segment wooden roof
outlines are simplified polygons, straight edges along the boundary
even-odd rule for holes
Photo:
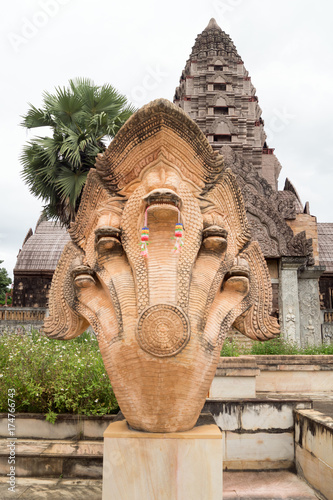
[[[333,223],[318,223],[318,233],[319,251],[319,255],[320,265],[326,266],[326,273],[333,273]]]
[[[64,247],[70,239],[66,229],[53,221],[41,220],[37,225],[34,235],[30,229],[18,255],[14,271],[21,273],[27,271],[31,273],[33,271],[39,272],[44,271],[54,271],[56,267]]]

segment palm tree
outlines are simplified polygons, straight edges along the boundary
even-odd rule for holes
[[[43,92],[43,108],[36,108],[31,103],[27,114],[23,116],[22,125],[27,128],[50,127],[52,131],[52,137],[37,137],[28,142],[24,148],[21,157],[21,162],[23,166],[22,177],[29,187],[30,192],[45,202],[44,213],[47,217],[56,219],[67,226],[74,220],[79,206],[82,191],[89,169],[94,166],[96,155],[106,149],[106,144],[113,138],[124,122],[128,119],[135,109],[127,101],[126,97],[120,94],[110,85],[96,86],[92,80],[79,78],[74,80],[70,80],[67,88],[56,87],[54,94]]]

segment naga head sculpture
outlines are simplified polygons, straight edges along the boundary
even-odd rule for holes
[[[152,432],[172,432],[191,429],[196,423],[215,373],[223,341],[232,324],[250,338],[265,340],[277,334],[279,329],[275,318],[271,317],[271,286],[267,266],[258,244],[250,241],[250,234],[241,194],[232,171],[223,168],[223,158],[214,152],[198,127],[182,110],[165,100],[157,100],[145,106],[131,117],[121,129],[104,154],[97,157],[96,168],[89,172],[76,221],[69,230],[71,241],[64,249],[53,278],[49,303],[50,315],[45,322],[45,331],[48,336],[61,339],[71,339],[81,334],[90,324],[95,331],[105,366],[121,409],[131,428]]]

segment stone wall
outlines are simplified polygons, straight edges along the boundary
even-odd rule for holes
[[[256,379],[256,389],[257,393],[286,393],[307,394],[319,392],[331,392],[333,385],[333,356],[317,355],[308,356],[304,355],[296,355],[292,356],[284,355],[272,355],[270,356],[254,356],[257,368],[259,368],[260,372]]]
[[[295,419],[295,451],[296,467],[298,475],[305,479],[319,494],[319,498],[332,499],[333,485],[333,434],[332,419],[314,410],[301,410],[296,412]]]
[[[7,307],[0,307],[0,334],[7,332],[10,333],[21,333],[30,332],[33,330],[42,330],[44,319],[47,314],[47,308],[29,308]]]
[[[215,421],[222,431],[224,441],[223,470],[271,470],[292,469],[294,465],[294,418],[293,413],[294,409],[311,408],[311,402],[299,399],[298,401],[264,400],[221,401],[207,399],[204,410],[212,413]]]

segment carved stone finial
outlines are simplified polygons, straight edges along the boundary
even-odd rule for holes
[[[218,29],[221,30],[220,26],[217,23],[215,19],[216,18],[211,18],[206,28],[205,27],[205,31]]]

